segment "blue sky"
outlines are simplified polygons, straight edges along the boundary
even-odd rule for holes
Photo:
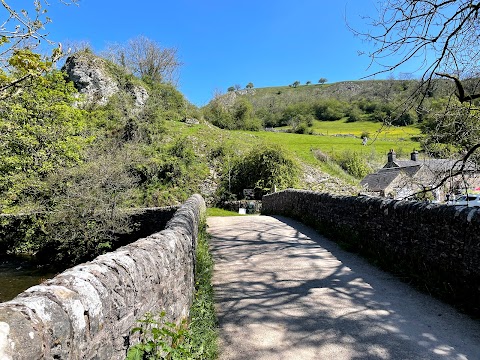
[[[330,82],[346,80],[357,80],[372,73],[375,69],[368,69],[369,59],[365,56],[359,56],[357,51],[369,46],[349,32],[344,18],[360,29],[366,23],[359,16],[374,12],[375,1],[371,0],[299,0],[295,1],[277,0],[244,0],[240,1],[218,0],[133,1],[93,0],[80,0],[79,6],[62,6],[59,1],[52,0],[48,13],[53,22],[46,26],[52,39],[59,42],[88,41],[96,52],[100,52],[109,43],[116,42],[121,43],[139,35],[144,35],[166,47],[176,47],[182,66],[180,74],[179,88],[191,102],[199,106],[205,105],[212,97],[215,91],[225,92],[229,86],[238,84],[243,87],[251,81],[255,87],[288,85],[297,80],[304,84],[307,80],[316,83],[322,76]]]

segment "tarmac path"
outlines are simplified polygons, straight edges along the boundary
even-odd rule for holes
[[[346,360],[355,359],[439,359],[465,359],[480,360],[480,322],[458,313],[451,307],[413,289],[392,276],[379,270],[355,255],[344,251],[335,244],[304,225],[284,217],[252,216],[236,217],[211,217],[207,220],[209,232],[212,236],[211,248],[215,263],[213,279],[220,338],[220,360],[235,359],[255,360],[322,359]]]

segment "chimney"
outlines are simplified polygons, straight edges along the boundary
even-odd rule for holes
[[[388,154],[388,163],[391,163],[395,161],[396,159],[396,154],[394,150],[392,149],[391,149]]]
[[[418,159],[418,151],[414,150],[411,154],[411,160],[413,161],[417,161]]]

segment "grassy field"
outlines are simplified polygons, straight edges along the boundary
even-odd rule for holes
[[[344,120],[339,120],[335,121],[315,121],[312,128],[314,133],[327,135],[344,134],[350,134],[359,137],[364,132],[368,132],[371,139],[376,138],[380,140],[386,140],[390,141],[394,140],[409,139],[413,136],[417,136],[420,134],[420,130],[416,127],[410,126],[406,127],[392,126],[388,127],[379,122],[363,121],[348,123]]]
[[[391,148],[396,151],[399,158],[406,156],[414,149],[420,149],[419,143],[410,139],[401,137],[397,135],[379,133],[381,135],[376,139],[371,139],[366,146],[362,146],[362,141],[359,137],[341,136],[329,136],[295,134],[285,133],[263,132],[253,133],[257,137],[262,139],[263,141],[280,145],[292,152],[304,161],[310,164],[317,164],[318,162],[313,155],[312,151],[317,149],[331,156],[346,151],[355,151],[368,157],[385,156]]]
[[[194,139],[200,149],[213,149],[223,143],[229,143],[241,153],[245,153],[254,148],[266,144],[278,144],[304,163],[318,167],[334,176],[338,176],[338,172],[319,162],[314,156],[312,150],[319,150],[332,157],[347,151],[356,151],[371,160],[375,159],[381,163],[390,149],[395,149],[398,158],[409,158],[410,152],[414,149],[420,149],[420,142],[414,141],[410,137],[420,134],[419,130],[414,127],[394,127],[382,129],[380,123],[364,122],[346,123],[342,120],[327,122],[315,122],[314,127],[315,131],[326,135],[310,135],[275,132],[226,131],[207,124],[203,124],[192,126],[177,122],[169,124],[169,136],[182,136]],[[370,133],[368,144],[364,147],[359,136],[364,130]]]

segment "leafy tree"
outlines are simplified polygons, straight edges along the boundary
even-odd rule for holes
[[[306,85],[310,85],[311,83],[311,81],[307,81],[306,84]]]
[[[72,84],[66,82],[63,74],[58,71],[52,71],[45,76],[26,79],[21,92],[12,93],[10,97],[0,100],[0,152],[2,160],[0,164],[0,201],[4,211],[14,206],[24,206],[28,199],[38,202],[46,191],[44,179],[59,168],[72,166],[82,161],[82,149],[90,140],[84,111],[72,106],[75,99],[76,91]]]
[[[326,121],[339,120],[345,116],[345,109],[348,109],[348,105],[338,100],[334,99],[329,99],[327,100],[323,100],[316,102],[313,106],[314,111],[317,119],[322,121]]]
[[[300,81],[295,81],[291,86],[295,88],[299,85],[300,85]]]
[[[132,153],[112,142],[107,142],[103,145],[90,147],[83,163],[75,167],[57,169],[48,179],[52,202],[44,227],[47,234],[46,243],[41,245],[42,249],[39,255],[46,260],[60,261],[65,264],[73,264],[90,259],[114,247],[117,234],[126,233],[130,231],[129,215],[127,211],[129,201],[133,200],[135,188],[138,179],[134,177],[129,169],[132,159]]]
[[[235,91],[235,87],[234,86],[230,86],[227,90],[228,92],[232,92]]]
[[[362,119],[362,113],[360,109],[356,106],[352,106],[346,111],[347,121],[348,123],[359,121]]]
[[[249,82],[246,86],[247,89],[252,89],[254,86],[252,82]]]
[[[314,110],[312,107],[312,105],[306,102],[298,102],[300,103],[293,104],[286,107],[282,112],[280,126],[290,125],[292,120],[300,116],[311,116],[314,114]]]
[[[318,81],[319,84],[325,84],[328,80],[327,79],[322,77],[322,79],[321,77]]]

